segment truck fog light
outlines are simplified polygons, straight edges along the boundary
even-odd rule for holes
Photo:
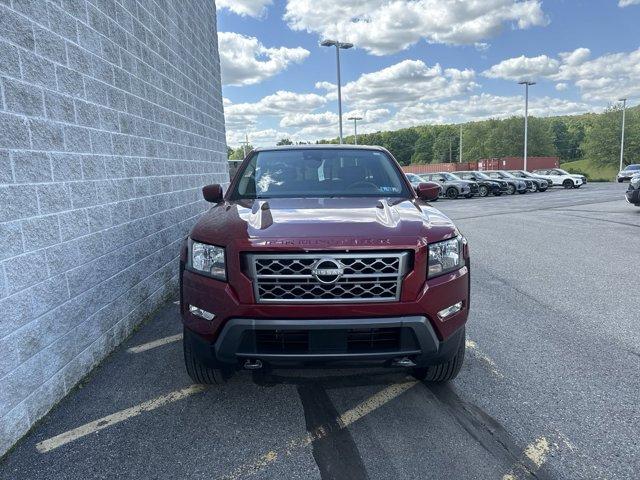
[[[197,307],[193,305],[189,305],[189,309],[190,313],[194,315],[202,318],[208,321],[210,321],[214,319],[215,318],[215,314],[209,312]]]
[[[440,311],[437,314],[441,321],[445,320],[452,315],[459,312],[462,308],[463,302],[461,301]]]

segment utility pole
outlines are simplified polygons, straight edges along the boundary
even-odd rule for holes
[[[357,121],[364,119],[362,117],[352,116],[354,117],[349,117],[348,120],[353,120],[354,122],[354,144],[356,145],[358,144],[357,137]]]
[[[622,98],[618,100],[622,102],[622,130],[621,135],[620,158],[620,171],[622,171],[624,166],[623,167],[624,159],[624,148],[625,128],[626,106],[627,98]]]
[[[524,142],[524,170],[527,171],[528,144],[528,106],[529,90],[529,86],[535,85],[537,82],[526,81],[522,81],[518,83],[525,86],[525,119]]]
[[[463,159],[462,152],[462,147],[463,143],[462,136],[463,131],[462,124],[460,125],[459,144],[459,163],[462,163],[462,157]]]
[[[453,162],[452,161],[452,139],[450,136],[449,141],[449,163]]]
[[[245,140],[246,141],[242,142],[243,148],[243,158],[246,158],[248,145],[249,145],[248,137],[248,133],[245,133]]]
[[[339,122],[339,143],[342,145],[343,141],[342,108],[341,91],[341,82],[340,59],[340,49],[349,49],[353,47],[353,43],[347,43],[334,40],[328,40],[328,39],[321,42],[321,46],[330,47],[335,45],[336,51],[337,73],[338,106]]]

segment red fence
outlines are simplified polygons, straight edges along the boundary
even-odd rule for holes
[[[524,161],[522,157],[502,157],[504,158],[483,159],[477,162],[450,163],[428,164],[415,164],[402,167],[405,172],[410,173],[429,173],[445,171],[450,172],[469,170],[495,170],[499,169],[506,170],[516,170],[523,169],[524,165]],[[527,161],[527,165],[529,172],[536,169],[555,168],[559,168],[559,161],[558,157],[528,157]]]

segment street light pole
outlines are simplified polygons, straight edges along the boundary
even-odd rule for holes
[[[624,149],[625,124],[626,110],[626,104],[627,100],[626,98],[622,98],[618,100],[623,103],[622,127],[621,137],[620,156],[620,171],[623,171]]]
[[[525,119],[524,142],[524,170],[527,171],[528,146],[528,106],[529,90],[529,86],[535,85],[537,82],[526,81],[522,81],[518,83],[525,86]]]
[[[357,139],[357,121],[364,119],[361,117],[357,117],[353,116],[355,117],[349,117],[348,120],[353,120],[354,122],[354,144],[356,145],[358,144]]]
[[[325,40],[321,42],[321,46],[330,47],[335,45],[336,51],[337,73],[338,106],[339,120],[339,143],[342,144],[343,142],[342,109],[341,92],[341,82],[340,59],[340,49],[349,49],[353,47],[353,44],[349,43],[341,42],[334,40]]]
[[[459,144],[459,163],[462,163],[462,144],[463,146],[462,135],[463,131],[462,124],[460,125]]]

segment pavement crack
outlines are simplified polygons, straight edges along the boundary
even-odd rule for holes
[[[569,207],[587,205],[594,205],[608,203],[612,203],[618,200],[608,200],[597,202],[589,201],[564,205],[560,205],[538,208],[524,209],[512,210],[478,215],[462,216],[453,216],[454,220],[478,219],[481,218],[511,215],[516,215],[524,213],[531,213],[541,211],[550,211],[562,209]]]
[[[564,213],[565,215],[577,218],[585,219],[602,222],[609,223],[638,228],[640,228],[640,225],[631,223],[605,219],[589,216],[579,215],[568,213],[568,210],[556,210],[556,211]]]

